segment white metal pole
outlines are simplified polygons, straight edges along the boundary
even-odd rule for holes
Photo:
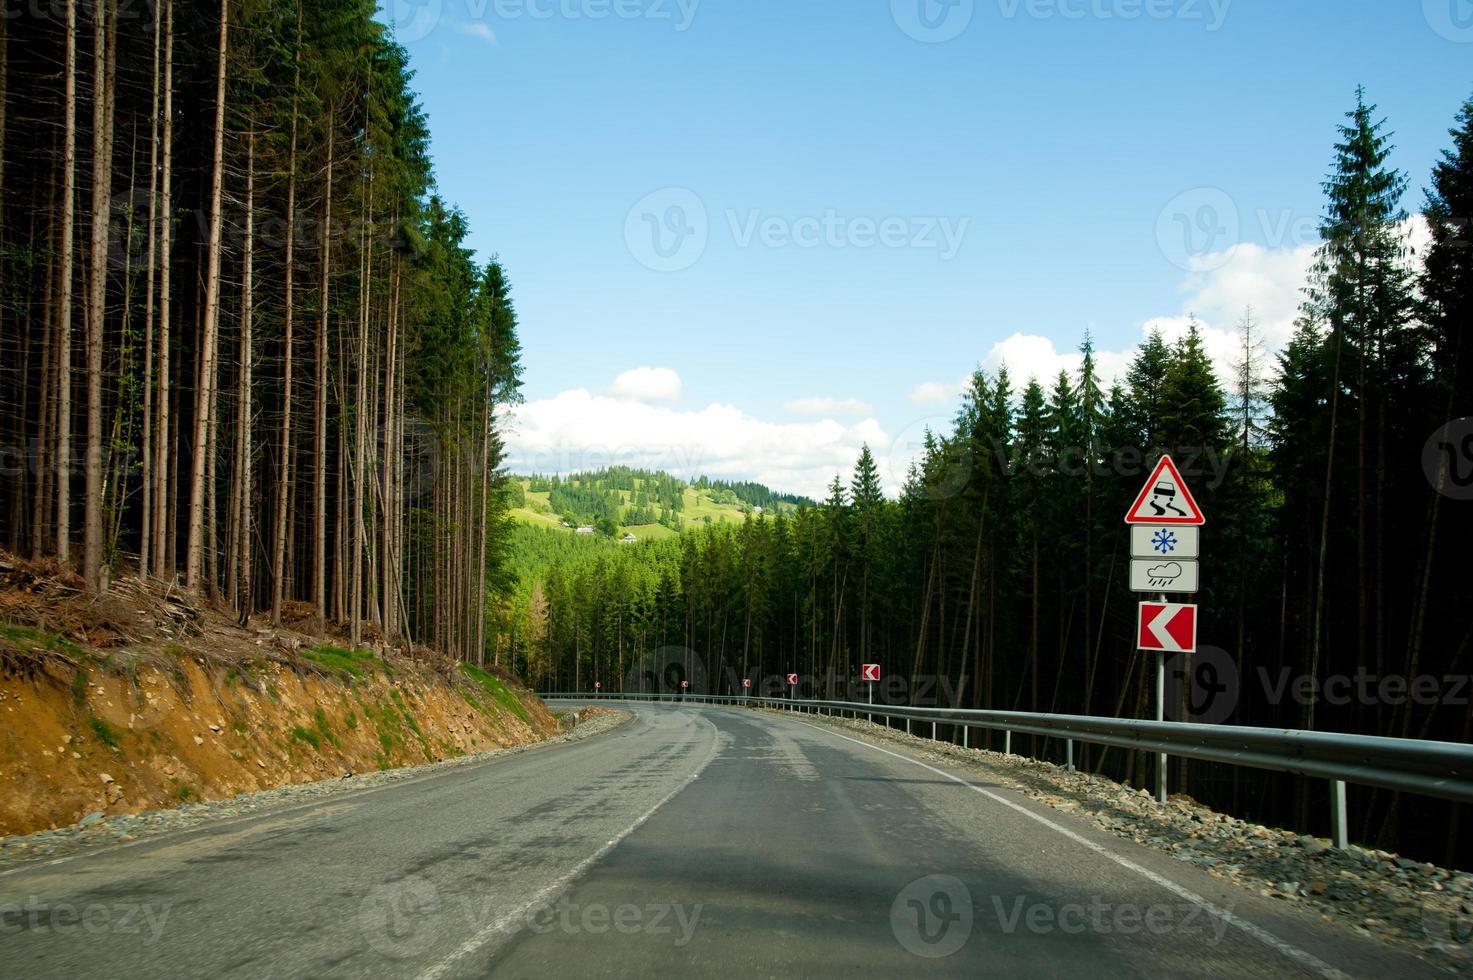
[[[1166,654],[1163,650],[1157,656],[1156,697],[1157,706],[1156,721],[1164,721],[1165,677],[1165,664]],[[1166,753],[1160,753],[1157,760],[1158,770],[1157,801],[1162,804],[1166,803],[1168,794],[1167,757]],[[1164,604],[1169,601],[1166,593],[1160,593],[1157,600]]]
[[[1156,721],[1164,721],[1165,673],[1165,652],[1161,652],[1156,659]],[[1157,759],[1158,770],[1157,775],[1157,801],[1164,804],[1167,800],[1167,756],[1164,752],[1158,754]]]

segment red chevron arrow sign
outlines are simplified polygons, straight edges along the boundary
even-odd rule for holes
[[[1151,602],[1140,602],[1139,606],[1138,647],[1143,650],[1192,653],[1196,651],[1197,631],[1197,605]]]

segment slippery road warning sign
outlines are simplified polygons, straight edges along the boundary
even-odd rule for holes
[[[1170,456],[1162,457],[1155,470],[1145,484],[1125,519],[1126,524],[1173,525],[1199,526],[1205,524],[1205,518]]]
[[[1192,653],[1196,651],[1197,628],[1197,605],[1150,602],[1140,602],[1139,607],[1138,632],[1138,645],[1140,649],[1174,653]]]

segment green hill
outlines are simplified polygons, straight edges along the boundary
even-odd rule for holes
[[[639,541],[675,537],[686,528],[726,522],[739,523],[752,514],[791,512],[810,500],[794,495],[777,493],[758,483],[713,480],[702,477],[690,483],[664,473],[619,467],[562,476],[513,476],[511,488],[512,517],[525,524],[577,533],[578,528],[593,528],[595,533],[616,537],[632,535]]]

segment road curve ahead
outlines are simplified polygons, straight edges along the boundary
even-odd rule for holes
[[[1151,851],[1108,836],[1001,787],[786,716],[715,707],[635,704],[636,719],[611,734],[112,849],[0,874],[0,975],[22,977],[336,977],[977,976],[1436,976],[1423,962]]]

